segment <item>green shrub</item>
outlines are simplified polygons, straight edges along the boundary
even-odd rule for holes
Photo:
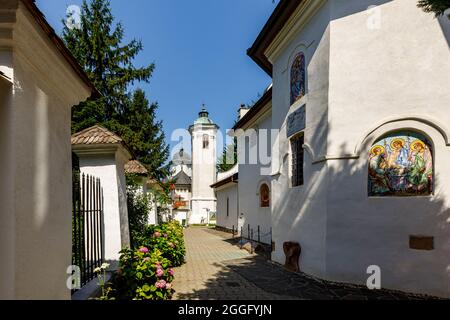
[[[113,285],[115,295],[118,300],[166,300],[171,299],[173,293],[172,284],[174,277],[174,272],[170,261],[162,256],[160,250],[150,250],[145,247],[135,250],[128,249],[121,251],[120,264],[120,268]]]
[[[177,267],[182,265],[185,261],[185,255],[186,253],[184,241],[183,228],[178,222],[174,221],[174,222],[167,223],[156,226],[148,226],[145,231],[143,237],[139,241],[140,244],[146,247],[156,249],[160,251],[163,257],[171,261],[173,267]]]

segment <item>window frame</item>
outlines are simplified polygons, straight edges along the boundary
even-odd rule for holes
[[[303,147],[305,143],[305,138],[304,132],[299,133],[293,136],[289,139],[290,143],[291,153],[290,173],[291,187],[294,188],[304,186],[305,182],[304,173],[305,159],[304,161],[305,155],[305,151]]]
[[[262,183],[259,188],[259,192],[260,208],[270,208],[271,202],[271,193],[269,185],[266,183]],[[263,199],[263,189],[264,187],[267,188],[267,199]]]
[[[203,150],[204,149],[209,149],[210,142],[210,138],[208,134],[203,134],[202,139]]]

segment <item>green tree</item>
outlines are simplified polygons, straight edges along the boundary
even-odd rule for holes
[[[225,172],[231,169],[236,165],[238,161],[237,144],[237,140],[235,137],[233,140],[233,144],[231,144],[225,147],[222,154],[218,160],[217,165],[217,171],[220,172]]]
[[[127,101],[118,117],[119,122],[112,122],[111,127],[114,132],[118,132],[127,144],[132,146],[134,154],[138,160],[144,164],[152,175],[156,178],[161,178],[167,174],[167,167],[165,163],[169,156],[169,146],[166,144],[162,121],[156,121],[157,102],[150,104],[143,90],[137,89]]]
[[[426,12],[433,12],[438,18],[438,16],[442,16],[445,12],[446,10],[450,8],[450,0],[419,0],[418,6],[421,8]],[[447,16],[450,18],[450,15]]]
[[[131,86],[138,82],[149,82],[154,68],[154,64],[142,67],[135,67],[134,60],[143,49],[142,42],[135,40],[123,45],[124,29],[121,23],[116,23],[112,14],[110,0],[83,0],[81,11],[81,28],[70,28],[64,24],[62,37],[71,52],[85,70],[90,79],[102,95],[102,97],[82,103],[72,109],[72,131],[77,132],[96,124],[100,124],[121,136],[133,153],[148,169],[151,174],[161,175],[161,166],[168,158],[168,149],[162,129],[162,123],[155,120],[155,112],[158,107],[157,103],[150,106],[142,90],[138,90],[132,95],[129,90]]]

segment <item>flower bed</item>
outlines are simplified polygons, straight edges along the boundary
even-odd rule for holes
[[[142,244],[140,248],[128,249],[121,251],[119,270],[117,274],[107,290],[103,290],[107,294],[104,293],[101,299],[134,300],[167,300],[171,299],[174,291],[172,287],[172,283],[174,279],[174,272],[173,267],[181,266],[184,262],[185,250],[182,226],[176,222],[169,223],[157,226],[150,226],[146,228],[144,234],[140,235],[138,241]]]
[[[173,293],[172,284],[174,277],[174,272],[170,261],[164,258],[159,250],[150,251],[147,247],[143,247],[138,250],[132,250],[128,249],[121,252],[120,264],[120,268],[114,282],[114,295],[116,299],[123,300],[166,300],[171,299]]]
[[[186,251],[185,248],[183,232],[183,228],[177,221],[155,226],[148,226],[139,242],[144,247],[158,249],[161,253],[163,257],[171,261],[173,267],[178,267],[184,264]]]

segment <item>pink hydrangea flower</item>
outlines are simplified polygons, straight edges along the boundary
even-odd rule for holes
[[[167,283],[165,287],[168,291],[169,290],[172,288],[172,284],[168,283]]]
[[[161,233],[159,232],[155,232],[154,235],[154,237],[158,238],[161,237]]]
[[[164,289],[166,287],[167,283],[165,280],[161,280],[157,281],[155,285],[157,289]]]
[[[159,267],[156,271],[156,274],[158,278],[160,278],[164,276],[164,271],[160,268]]]
[[[168,234],[165,233],[163,236],[165,237],[163,238],[168,238]]]
[[[174,275],[174,269],[172,268],[171,267],[168,271],[169,275],[172,276]]]
[[[148,257],[144,258],[145,263],[146,262],[149,262],[151,259]]]
[[[142,247],[139,251],[142,253],[148,253],[149,251],[149,249],[145,247]]]

